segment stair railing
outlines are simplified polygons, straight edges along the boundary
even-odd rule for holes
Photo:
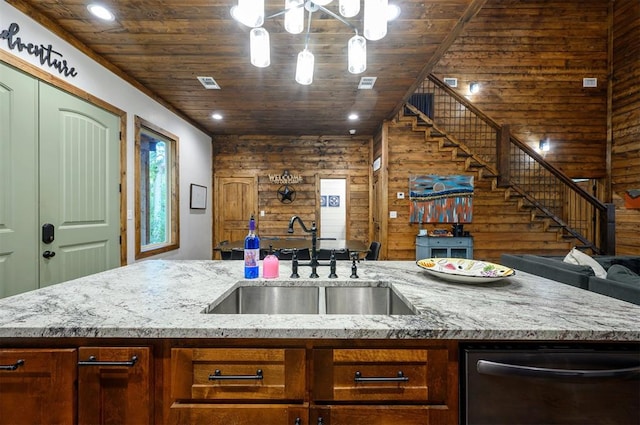
[[[541,155],[510,133],[509,125],[500,125],[435,76],[429,75],[408,100],[408,109],[455,144],[462,144],[485,166],[498,177],[498,184],[503,187],[510,187],[541,213],[562,228],[565,233],[579,241],[584,249],[591,249],[594,253],[615,254],[615,209],[613,204],[605,204],[579,186],[570,178],[547,162]]]

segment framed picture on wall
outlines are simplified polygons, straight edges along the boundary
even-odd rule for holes
[[[206,209],[207,193],[207,187],[195,184],[191,184],[190,189],[190,209]]]

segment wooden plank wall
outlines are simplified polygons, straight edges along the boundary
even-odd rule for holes
[[[502,253],[537,253],[553,255],[564,255],[570,250],[570,242],[563,240],[557,232],[548,230],[548,221],[532,221],[531,210],[521,209],[517,199],[511,199],[507,190],[496,187],[495,178],[483,178],[477,169],[467,167],[466,157],[457,157],[453,148],[440,147],[439,138],[432,138],[427,132],[413,130],[411,121],[416,118],[406,118],[386,123],[388,130],[388,183],[387,194],[390,211],[396,211],[398,218],[389,220],[386,242],[388,246],[387,260],[402,260],[415,259],[415,238],[419,228],[451,230],[451,224],[409,224],[409,176],[413,174],[429,174],[450,175],[457,174],[470,175],[474,177],[473,222],[465,225],[464,230],[468,230],[474,238],[474,258],[498,262]],[[397,192],[403,192],[406,199],[397,199]]]
[[[572,178],[606,178],[608,55],[608,1],[600,0],[569,1],[563,0],[488,0],[485,6],[468,24],[434,69],[436,76],[458,78],[458,90],[488,115],[503,124],[510,124],[512,132],[523,141],[538,149],[539,140],[549,136],[552,150],[544,156]],[[583,78],[598,78],[598,88],[582,88]],[[480,93],[469,95],[468,88],[471,81],[480,82]]]
[[[226,177],[233,176],[258,176],[258,211],[265,211],[265,217],[257,217],[259,234],[263,236],[276,237],[287,237],[288,222],[293,215],[298,215],[309,227],[312,221],[319,221],[319,178],[343,177],[347,179],[348,193],[348,239],[355,239],[367,243],[369,239],[370,137],[344,136],[214,136],[213,141],[213,175]],[[291,204],[281,203],[276,193],[280,185],[271,183],[268,174],[281,175],[284,170],[288,170],[290,174],[303,176],[303,183],[290,185],[296,190],[296,198]],[[214,205],[214,220],[219,211],[225,205]],[[214,245],[219,242],[214,234]],[[299,237],[300,230],[296,228]]]
[[[636,0],[616,0],[614,4],[613,23],[613,64],[612,107],[612,131],[613,135],[611,176],[613,199],[616,206],[617,225],[616,240],[617,254],[640,255],[640,209],[625,209],[623,197],[626,191],[640,188],[640,2]]]

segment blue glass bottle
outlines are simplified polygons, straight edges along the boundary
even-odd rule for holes
[[[259,278],[259,273],[260,243],[260,239],[255,232],[255,220],[253,215],[252,215],[249,222],[249,232],[245,239],[244,246],[244,277],[248,279]]]

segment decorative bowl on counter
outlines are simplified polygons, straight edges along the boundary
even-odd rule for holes
[[[454,258],[429,258],[416,261],[417,265],[429,273],[437,277],[454,282],[469,283],[475,283],[490,282],[506,278],[515,275],[515,270],[501,265],[489,262],[468,259]]]

